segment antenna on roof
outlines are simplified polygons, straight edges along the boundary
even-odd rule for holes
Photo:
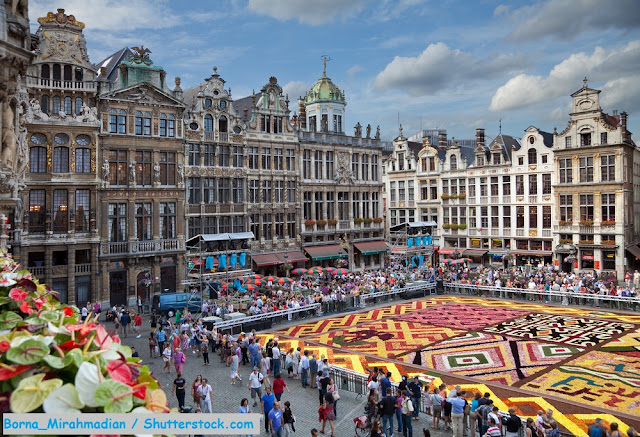
[[[501,121],[501,117],[499,120],[499,133],[501,136],[501,128],[502,126]]]
[[[322,55],[321,58],[323,61],[323,76],[326,76],[326,68],[327,62],[333,60],[327,55]]]

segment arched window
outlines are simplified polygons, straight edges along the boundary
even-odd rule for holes
[[[206,114],[204,118],[204,127],[205,131],[213,131],[213,119],[211,115],[210,114]]]
[[[60,96],[54,96],[53,98],[53,102],[52,113],[56,115],[60,112],[61,106],[61,101]]]
[[[50,79],[50,66],[47,64],[43,64],[41,67],[41,78],[44,79]]]
[[[219,119],[219,132],[228,132],[228,124],[226,116],[220,116]]]
[[[67,115],[71,115],[72,113],[72,98],[68,96],[64,98],[64,113]]]
[[[80,115],[82,113],[82,109],[83,101],[81,97],[76,97],[75,102],[75,113],[76,115]]]
[[[528,163],[529,165],[533,165],[537,164],[537,151],[535,148],[532,148],[528,149]]]
[[[457,170],[457,159],[455,155],[451,155],[450,158],[450,170]]]
[[[44,113],[49,114],[49,109],[50,111],[49,104],[49,96],[45,95],[44,94],[41,98],[41,109]]]
[[[65,65],[63,69],[64,77],[64,81],[71,81],[72,79],[72,69],[70,65]]]
[[[68,173],[69,169],[69,147],[59,146],[54,148],[53,159],[53,173]]]
[[[58,64],[54,64],[53,67],[53,79],[56,80],[61,80],[61,66]]]
[[[75,81],[80,82],[84,81],[83,80],[83,72],[82,68],[78,67],[76,67],[75,70]]]

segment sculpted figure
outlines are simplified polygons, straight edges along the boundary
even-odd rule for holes
[[[13,110],[9,104],[6,104],[2,114],[2,147],[1,158],[2,167],[13,170],[14,166],[14,161],[16,153],[18,139],[15,126],[14,125],[14,114]]]

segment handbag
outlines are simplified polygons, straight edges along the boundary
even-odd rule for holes
[[[332,394],[334,401],[336,401],[340,399],[340,396],[337,390],[334,390],[332,393]]]

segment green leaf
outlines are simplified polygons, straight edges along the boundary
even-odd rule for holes
[[[41,373],[22,380],[12,394],[10,400],[10,407],[12,412],[17,413],[25,413],[30,412],[40,407],[47,396],[54,391],[62,386],[62,379],[54,379],[43,381],[45,374]]]
[[[60,313],[62,312],[50,311],[43,311],[40,315],[40,317],[45,319],[48,321],[56,323],[59,322],[60,318]]]
[[[7,359],[15,363],[22,364],[34,364],[40,362],[45,356],[49,354],[49,347],[43,343],[35,340],[28,340],[23,342],[17,347],[9,349],[6,353]]]
[[[133,407],[133,403],[131,389],[128,385],[122,383],[111,379],[108,379],[100,384],[96,390],[95,395],[95,402],[100,406],[104,406],[104,413],[128,413]]]
[[[154,390],[158,388],[158,383],[156,379],[148,373],[141,373],[139,377],[137,378],[137,382],[140,383],[149,382],[150,384],[146,387],[149,389]]]
[[[6,296],[2,296],[4,297],[0,297],[0,305],[4,305],[12,301],[12,299]]]
[[[67,414],[80,413],[82,408],[84,408],[84,403],[80,400],[79,395],[74,385],[70,383],[68,383],[49,394],[43,402],[43,408],[45,413],[56,414]]]
[[[27,318],[26,317],[25,322],[30,325],[44,325],[48,324],[49,321],[47,319],[38,317],[39,316],[31,316]]]
[[[7,311],[0,315],[0,330],[8,330],[12,329],[16,326],[21,322],[22,322],[22,318],[15,312]]]
[[[67,364],[64,363],[64,359],[56,355],[48,355],[44,357],[44,361],[51,367],[55,369],[60,369],[65,368]],[[65,359],[67,358],[66,356]]]
[[[73,350],[69,351],[65,358],[69,358],[70,357],[72,363],[79,369],[84,361],[84,360],[81,349],[71,349]]]
[[[75,386],[80,398],[87,407],[99,407],[94,398],[96,390],[101,381],[99,374],[100,371],[95,364],[87,362],[82,362],[75,377]]]

